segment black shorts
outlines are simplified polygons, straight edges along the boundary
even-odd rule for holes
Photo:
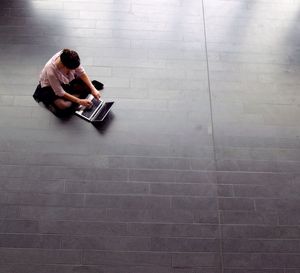
[[[57,96],[51,87],[52,86],[47,86],[42,88],[40,84],[36,87],[35,93],[34,91],[33,98],[38,102],[42,102],[47,106],[54,103],[53,102],[57,99],[61,97]]]
[[[40,83],[36,89],[33,95],[33,98],[38,102],[43,102],[46,106],[53,105],[53,102],[58,99],[62,99],[62,97],[57,96],[51,86],[41,87]],[[79,96],[81,98],[85,98],[90,92],[90,91],[87,85],[79,78],[73,80],[68,84],[63,84],[62,86],[64,90],[70,94],[75,95],[75,94]],[[95,81],[92,81],[92,82],[96,89],[100,90],[103,89],[103,84],[99,82]]]

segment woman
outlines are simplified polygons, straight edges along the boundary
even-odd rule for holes
[[[55,54],[45,65],[40,75],[39,83],[33,96],[36,101],[38,102],[42,101],[48,108],[56,114],[69,113],[73,112],[78,105],[89,107],[93,105],[89,100],[85,99],[88,93],[90,93],[97,99],[101,98],[98,90],[103,89],[103,84],[96,81],[91,81],[83,68],[80,64],[80,59],[77,52],[69,49],[63,49],[63,50]]]

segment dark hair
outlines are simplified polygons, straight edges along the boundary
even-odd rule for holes
[[[80,60],[79,56],[77,52],[69,49],[63,49],[63,50],[60,56],[60,59],[63,65],[69,69],[76,69],[80,64]]]

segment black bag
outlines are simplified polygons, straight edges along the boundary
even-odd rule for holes
[[[92,83],[97,90],[102,90],[104,88],[104,84],[98,81],[94,80],[93,79]]]

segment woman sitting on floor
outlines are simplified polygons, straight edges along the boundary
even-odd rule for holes
[[[73,113],[77,106],[81,105],[83,106],[90,107],[92,103],[88,100],[84,98],[90,93],[97,99],[101,98],[98,90],[103,89],[103,84],[96,81],[91,81],[83,68],[80,64],[80,58],[76,51],[68,49],[63,49],[63,50],[55,54],[45,65],[40,75],[39,83],[33,96],[37,102],[43,102],[47,108],[55,114],[60,116]]]

